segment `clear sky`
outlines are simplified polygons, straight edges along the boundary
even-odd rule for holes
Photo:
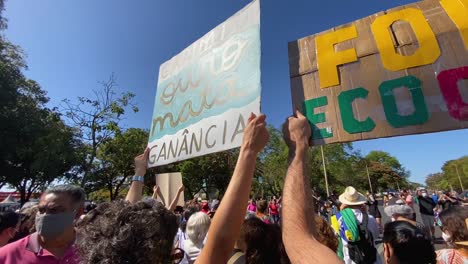
[[[105,80],[114,72],[121,90],[135,92],[140,113],[128,115],[125,125],[129,127],[149,128],[156,88],[159,65],[173,56],[250,2],[246,0],[148,0],[134,1],[112,0],[89,0],[73,1],[51,0],[32,1],[22,0],[7,0],[5,15],[9,21],[6,35],[9,40],[21,46],[27,55],[28,69],[25,73],[28,77],[39,82],[43,89],[47,90],[53,106],[57,106],[62,99],[91,95],[93,89],[99,88],[97,81]],[[278,127],[291,112],[287,42],[325,30],[372,14],[385,9],[414,1],[400,0],[389,1],[363,0],[346,1],[280,0],[262,0],[261,5],[262,77],[262,111],[268,115],[268,122]],[[468,154],[468,129],[456,131],[355,142],[354,146],[365,154],[372,150],[384,150],[397,157],[411,173],[411,181],[423,182],[427,174],[439,171],[444,162]]]

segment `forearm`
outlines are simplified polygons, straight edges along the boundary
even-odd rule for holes
[[[240,234],[240,228],[246,213],[245,206],[248,201],[256,161],[257,153],[246,151],[241,149],[235,170],[223,199],[215,215],[210,228],[206,245],[196,263],[226,263],[228,260],[236,241]],[[224,245],[221,247],[218,245]]]
[[[126,196],[125,200],[133,204],[141,200],[142,198],[143,188],[144,184],[142,182],[138,181],[132,181],[129,191]]]
[[[313,210],[313,204],[311,201],[312,196],[310,190],[310,186],[309,181],[306,175],[305,163],[307,148],[305,147],[300,147],[290,152],[289,163],[283,191],[283,219],[282,223],[285,237],[282,237],[285,241],[290,238],[295,239],[297,235],[308,236],[313,232],[313,225],[310,219],[310,215]]]
[[[181,192],[177,192],[177,193],[175,197],[171,203],[168,209],[169,211],[173,211],[176,207],[180,197]]]
[[[285,181],[283,193],[283,214],[282,219],[283,235],[283,239],[286,251],[292,263],[342,263],[334,252],[317,241],[314,236],[315,231],[314,216],[314,211],[312,199],[312,195],[308,176],[306,172],[307,145],[299,147],[292,151],[290,158],[290,163]]]

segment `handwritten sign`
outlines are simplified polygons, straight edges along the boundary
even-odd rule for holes
[[[151,148],[149,162],[150,167],[156,166],[237,147],[241,144],[244,127],[251,112],[259,114],[260,106],[260,10],[259,1],[254,1],[248,5],[223,23],[212,30],[174,57],[160,66],[159,77],[148,146]]]
[[[468,128],[468,0],[428,0],[392,9],[289,43],[290,76],[293,104],[295,108],[302,109],[313,127],[313,144],[322,144],[457,129]]]

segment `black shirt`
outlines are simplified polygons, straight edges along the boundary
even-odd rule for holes
[[[422,214],[429,215],[434,215],[434,214],[433,210],[436,205],[432,198],[427,196],[426,197],[420,196],[418,197],[420,213]]]

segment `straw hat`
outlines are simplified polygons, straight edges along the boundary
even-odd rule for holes
[[[349,205],[360,205],[366,203],[367,201],[366,197],[362,194],[358,192],[357,191],[354,187],[350,186],[349,186],[345,189],[344,193],[339,196],[339,200],[342,204]]]

